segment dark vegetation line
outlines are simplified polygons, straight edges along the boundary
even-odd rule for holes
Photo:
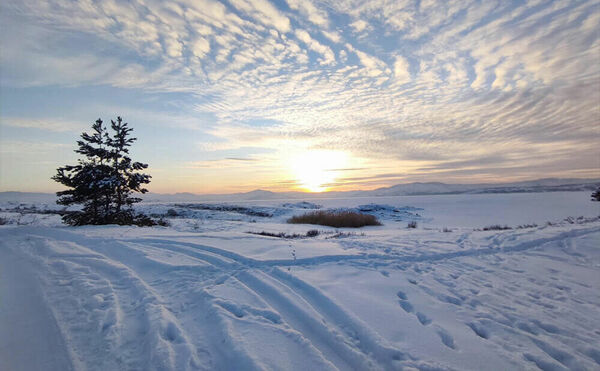
[[[77,211],[71,211],[64,209],[39,209],[34,206],[29,207],[20,207],[1,209],[0,207],[0,211],[7,212],[25,214],[31,214],[52,215],[57,215],[61,216],[73,214]]]
[[[251,216],[264,217],[271,217],[274,215],[267,212],[255,210],[255,209],[240,206],[226,205],[197,204],[176,204],[173,206],[184,208],[200,210],[221,211],[238,213]]]
[[[306,234],[296,234],[298,233],[288,234],[283,232],[277,233],[273,233],[265,231],[257,232],[249,231],[245,233],[257,235],[272,237],[288,239],[292,239],[309,238],[318,236],[320,233],[318,230],[314,229],[306,232]]]

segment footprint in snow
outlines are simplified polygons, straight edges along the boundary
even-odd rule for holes
[[[400,300],[399,301],[399,305],[408,313],[412,313],[414,309],[412,305],[407,299],[407,295],[402,291],[397,291],[397,295]]]
[[[449,348],[450,348],[454,350],[456,349],[456,346],[454,342],[454,338],[452,336],[448,331],[441,327],[437,326],[437,327],[436,331],[440,338],[443,344]]]
[[[439,300],[447,303],[459,306],[461,306],[463,302],[461,299],[449,295],[441,294],[437,296]]]
[[[403,310],[408,313],[412,313],[414,312],[414,308],[412,304],[408,301],[407,295],[403,292],[398,290],[397,295],[400,298],[399,303]],[[418,317],[417,318],[422,325],[428,325],[432,322],[430,318],[422,312],[418,312],[414,314]]]
[[[414,309],[411,303],[407,301],[401,300],[400,299],[399,303],[402,308],[408,313],[412,313]]]
[[[524,322],[519,321],[519,322],[516,323],[516,327],[521,330],[533,335],[537,335],[540,333],[539,332],[536,328],[531,326]]]
[[[420,312],[417,312],[416,315],[420,323],[425,326],[430,324],[432,322],[430,318],[424,314]]]
[[[237,317],[237,318],[241,318],[245,316],[245,313],[243,309],[239,306],[230,302],[218,300],[215,301],[216,305],[217,304],[221,307]]]
[[[398,297],[402,300],[407,300],[407,295],[402,291],[398,291],[397,294]]]
[[[163,339],[164,339],[172,343],[178,343],[182,342],[182,338],[181,331],[174,322],[169,322],[164,330],[161,335],[162,335]]]
[[[399,303],[403,310],[408,313],[413,313],[414,309],[413,305],[409,302],[406,294],[402,291],[397,291],[397,295],[399,299]],[[426,326],[432,323],[432,320],[425,314],[421,312],[416,312],[415,314],[421,325]],[[453,344],[453,340],[449,343]],[[441,329],[444,331],[446,330]]]
[[[468,322],[470,323],[466,323],[473,331],[476,335],[484,339],[488,339],[490,335],[490,333],[486,327],[482,324],[480,323]]]

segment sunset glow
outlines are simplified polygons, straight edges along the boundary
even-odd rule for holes
[[[119,115],[131,125],[138,140],[134,155],[148,164],[152,175],[151,192],[231,193],[263,189],[277,191],[301,190],[314,192],[375,188],[405,182],[431,182],[468,183],[521,181],[542,178],[600,178],[600,8],[597,1],[361,1],[234,0],[110,1],[7,0],[0,2],[0,190],[55,191],[60,187],[50,179],[57,167],[75,160],[74,142],[99,116],[106,121]]]
[[[346,153],[334,151],[318,151],[308,151],[300,154],[291,160],[291,166],[295,179],[302,189],[312,192],[320,192],[327,191],[333,182],[335,182],[338,175],[348,163]]]

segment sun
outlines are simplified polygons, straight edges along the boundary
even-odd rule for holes
[[[291,163],[291,170],[296,181],[305,189],[311,192],[323,192],[328,190],[330,186],[336,179],[337,174],[342,168],[346,166],[347,158],[345,152],[324,150],[311,150],[299,154],[292,158]]]

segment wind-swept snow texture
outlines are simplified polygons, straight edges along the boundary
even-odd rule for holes
[[[271,218],[240,219],[224,207],[221,216],[201,219],[171,218],[172,227],[141,228],[112,226],[64,227],[41,218],[37,224],[0,226],[0,370],[356,370],[422,369],[427,370],[502,370],[513,369],[574,370],[600,370],[600,220],[585,209],[585,218],[566,214],[549,222],[539,217],[518,229],[510,218],[491,218],[493,199],[510,195],[477,195],[488,208],[479,210],[486,220],[515,228],[496,232],[477,230],[482,226],[465,227],[466,220],[475,219],[474,208],[454,210],[458,224],[436,225],[435,199],[417,205],[428,225],[410,230],[387,212],[410,210],[405,198],[388,208],[379,200],[373,200],[385,226],[364,228],[357,232],[321,227],[318,237],[291,240],[245,233],[251,231],[302,233],[317,227],[285,224],[286,213],[300,212],[315,205],[280,205]],[[546,208],[561,207],[556,194],[546,194]],[[354,207],[368,203],[349,204],[339,201],[324,202],[323,207]],[[167,209],[172,206],[153,204],[147,210]],[[555,216],[561,212],[552,208],[547,214]],[[440,200],[445,214],[448,201]],[[6,220],[15,215],[4,213]]]

